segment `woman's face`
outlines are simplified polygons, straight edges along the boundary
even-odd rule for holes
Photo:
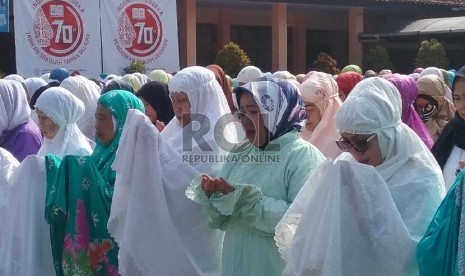
[[[145,113],[146,115],[150,120],[153,124],[155,124],[157,120],[157,112],[155,110],[148,102],[141,98],[142,101],[144,105],[145,109]]]
[[[106,108],[102,105],[98,103],[95,116],[96,118],[96,125],[95,123],[96,135],[97,139],[105,146],[107,146],[111,143],[114,138],[115,134],[113,124],[112,113]]]
[[[43,112],[36,108],[37,116],[38,114],[39,123],[39,127],[42,134],[44,138],[49,139],[53,139],[58,131],[59,130],[59,126],[53,122],[51,118],[50,118]]]
[[[375,134],[369,135],[355,134],[345,133],[341,133],[341,140],[347,145],[348,151],[353,157],[357,162],[365,164],[374,166],[375,167],[383,163],[384,159],[383,159],[379,144],[378,138]]]
[[[453,94],[453,102],[459,116],[464,120],[465,120],[465,80],[464,78],[460,78],[456,81]]]
[[[307,117],[307,119],[306,128],[311,131],[313,131],[317,126],[321,120],[321,116],[319,108],[314,104],[310,102],[304,101],[305,106],[308,119]]]
[[[428,108],[431,104],[431,102],[421,97],[417,97],[415,100],[414,105],[416,112],[421,116],[425,109],[429,109]]]
[[[172,102],[173,110],[178,121],[181,126],[184,127],[190,123],[191,121],[191,115],[190,117],[191,112],[190,110],[191,106],[187,95],[185,92],[175,92],[170,95]]]
[[[240,120],[246,135],[246,136],[250,142],[257,147],[263,146],[267,141],[267,133],[264,124],[263,118],[261,115],[260,110],[251,93],[242,93],[240,100],[239,115],[240,113]]]

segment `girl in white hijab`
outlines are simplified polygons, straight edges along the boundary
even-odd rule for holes
[[[97,106],[97,102],[100,96],[99,88],[96,84],[82,76],[67,77],[60,85],[62,87],[66,89],[79,99],[84,103],[85,111],[81,118],[76,122],[78,126],[84,135],[91,140],[95,140],[95,113]]]
[[[43,92],[36,102],[35,107],[39,116],[40,127],[44,137],[44,142],[36,156],[30,156],[22,162],[15,173],[15,177],[10,180],[11,186],[8,192],[9,201],[5,217],[1,219],[6,223],[3,232],[4,243],[0,248],[0,258],[5,262],[0,267],[0,275],[27,275],[51,275],[55,274],[51,249],[50,228],[43,218],[45,203],[46,184],[45,161],[43,157],[48,154],[54,154],[61,158],[67,155],[79,155],[83,156],[91,154],[92,150],[86,138],[79,129],[75,122],[84,114],[84,104],[67,90],[59,87],[52,87]]]
[[[415,133],[401,121],[401,97],[396,88],[386,80],[374,77],[362,81],[355,87],[337,113],[336,122],[342,137],[336,144],[345,152],[334,162],[328,161],[321,166],[306,183],[276,229],[277,242],[282,256],[286,261],[285,275],[364,275],[418,275],[418,266],[415,259],[415,247],[423,235],[431,219],[445,194],[444,184],[439,166],[425,145]]]
[[[237,142],[237,133],[233,124],[225,125],[233,120],[230,109],[221,87],[216,80],[213,72],[203,67],[193,66],[184,69],[177,73],[168,84],[171,98],[173,103],[173,108],[175,116],[166,127],[161,134],[176,151],[183,154],[183,158],[187,161],[199,172],[215,175],[219,168],[219,163],[216,162],[215,156],[221,154],[220,142],[230,143],[222,146],[224,150],[227,145],[232,149],[232,144]]]
[[[342,103],[338,95],[338,87],[336,81],[328,74],[320,72],[315,72],[300,85],[301,94],[304,101],[308,117],[306,127],[302,133],[301,137],[315,146],[327,157],[333,159],[339,156],[342,152],[333,141],[339,139],[339,134],[337,130],[335,116]]]
[[[82,116],[85,110],[84,103],[67,90],[60,87],[54,87],[46,90],[38,99],[35,106],[38,114],[39,122],[39,126],[44,136],[44,142],[37,155],[43,157],[50,153],[54,154],[62,158],[66,155],[91,155],[92,149],[83,133],[79,129],[76,123]]]

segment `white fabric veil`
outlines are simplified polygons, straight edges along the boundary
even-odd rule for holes
[[[353,90],[338,112],[336,120],[339,131],[354,134],[372,134],[376,132],[384,162],[375,167],[359,164],[340,165],[341,162],[355,162],[349,153],[342,154],[334,163],[321,168],[309,179],[276,229],[277,243],[286,262],[286,272],[290,275],[307,275],[309,269],[320,275],[404,275],[419,274],[414,255],[416,245],[423,235],[445,193],[445,189],[440,168],[432,155],[418,136],[407,126],[401,122],[401,98],[396,88],[386,80],[376,77],[362,80]],[[341,189],[345,186],[353,190],[349,196]],[[373,264],[379,264],[379,273]]]
[[[32,97],[35,92],[40,88],[48,84],[47,83],[47,82],[41,78],[33,77],[34,78],[29,78],[25,80],[22,82],[26,88],[29,97]]]
[[[129,110],[115,160],[112,166],[117,174],[110,216],[108,223],[108,229],[119,245],[119,272],[123,275],[220,275],[222,235],[220,231],[208,228],[207,223],[208,217],[202,207],[188,200],[184,194],[185,189],[190,182],[198,173],[187,163],[183,162],[181,155],[168,145],[160,136],[158,131],[144,114],[135,110]]]
[[[27,121],[30,117],[31,111],[27,102],[26,93],[22,84],[19,82],[12,80],[0,80],[0,134],[5,131],[13,129],[23,123]]]
[[[8,196],[7,194],[10,188],[11,184],[10,180],[20,163],[18,161],[10,152],[0,147],[0,221],[5,222],[6,214],[5,210],[8,204]],[[2,248],[2,235],[6,227],[0,227],[0,248]]]
[[[80,119],[84,113],[85,109],[83,102],[76,97],[67,90],[60,87],[52,87],[43,92],[36,102],[35,107],[46,114],[59,128],[55,136],[51,139],[45,138],[43,144],[36,155],[43,157],[50,153],[54,154],[62,158],[66,155],[91,155],[92,149],[83,133],[81,132],[76,123]]]
[[[361,81],[348,96],[349,102],[342,105],[336,117],[339,131],[355,134],[369,134],[376,132],[384,162],[375,168],[386,182],[396,205],[413,239],[418,242],[422,237],[431,219],[445,194],[445,187],[441,170],[434,157],[415,132],[401,121],[401,112],[402,104],[399,92],[391,83],[381,78],[372,78]],[[346,157],[352,158],[347,152]]]
[[[62,87],[69,91],[84,103],[85,108],[85,112],[83,116],[77,121],[77,124],[83,134],[88,138],[94,141],[95,139],[95,113],[97,105],[97,102],[100,96],[100,88],[93,82],[89,80],[82,76],[67,77],[60,85]]]
[[[173,118],[162,132],[161,135],[177,152],[199,158],[204,155],[207,159],[200,160],[204,162],[189,162],[200,173],[205,173],[213,175],[219,171],[219,163],[209,161],[208,157],[213,157],[224,152],[219,144],[223,136],[231,143],[237,143],[238,136],[234,123],[233,125],[234,118],[230,110],[222,89],[216,80],[213,72],[203,67],[193,66],[184,69],[177,73],[169,83],[169,87],[170,95],[177,92],[183,92],[187,94],[191,107],[191,112],[192,122],[183,128],[179,124],[177,117]],[[191,139],[192,133],[186,130],[200,130],[206,133],[199,139]]]
[[[0,275],[55,275],[50,236],[50,227],[45,221],[44,217],[46,186],[46,181],[45,162],[44,158],[36,156],[28,156],[15,171],[13,175],[10,179],[11,186],[8,192],[8,204],[6,211],[5,219],[2,219],[2,243],[0,247]]]
[[[402,271],[412,269],[404,267],[409,264],[414,263],[415,243],[409,239],[409,235],[398,212],[385,182],[372,166],[357,163],[343,160],[334,161],[326,160],[314,173],[301,190],[284,217],[278,225],[275,238],[281,254],[286,263],[286,267],[283,275],[293,276],[302,275],[324,275],[329,276],[352,275],[379,275],[388,276],[403,275]]]

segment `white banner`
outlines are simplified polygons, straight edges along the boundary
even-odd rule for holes
[[[38,76],[55,68],[62,67],[71,71],[78,71],[83,75],[89,77],[97,77],[101,72],[101,54],[100,31],[99,0],[21,0],[14,2],[15,33],[17,73],[25,77]]]
[[[103,71],[109,73],[123,74],[123,68],[129,65],[134,60],[144,61],[146,65],[147,73],[153,69],[162,69],[171,72],[179,70],[179,62],[178,39],[176,8],[176,1],[171,0],[101,0],[103,64]]]

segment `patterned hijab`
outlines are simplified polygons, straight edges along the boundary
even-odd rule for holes
[[[342,103],[338,95],[338,85],[331,75],[321,72],[316,72],[300,85],[301,94],[304,101],[312,103],[320,110],[321,120],[313,131],[304,130],[303,134],[310,132],[311,133],[309,137],[302,135],[302,138],[308,141],[315,146],[327,157],[334,159],[342,153],[342,152],[337,146],[334,141],[339,139],[340,136],[336,126],[335,116]]]
[[[113,141],[108,145],[106,146],[101,143],[97,137],[96,142],[96,146],[92,155],[95,161],[97,167],[105,180],[110,183],[114,183],[117,174],[111,168],[111,166],[115,157],[119,142],[128,112],[131,109],[136,109],[145,112],[144,105],[140,99],[130,92],[122,90],[114,90],[104,94],[99,98],[98,103],[102,105],[112,113],[114,120],[118,123]]]
[[[286,81],[264,77],[237,87],[234,92],[239,107],[240,105],[240,98],[243,92],[251,93],[259,107],[261,115],[266,114],[263,119],[267,130],[269,133],[269,142],[274,140],[287,133],[295,130],[300,131],[305,127],[306,111],[301,97],[296,86]]]
[[[425,119],[425,117],[422,118],[425,122],[432,137],[435,142],[447,123],[454,118],[455,114],[455,108],[452,102],[447,99],[446,95],[448,88],[444,81],[440,77],[436,75],[430,74],[419,78],[417,82],[419,93],[418,97],[425,98],[435,106],[435,109],[432,114],[429,118]]]

